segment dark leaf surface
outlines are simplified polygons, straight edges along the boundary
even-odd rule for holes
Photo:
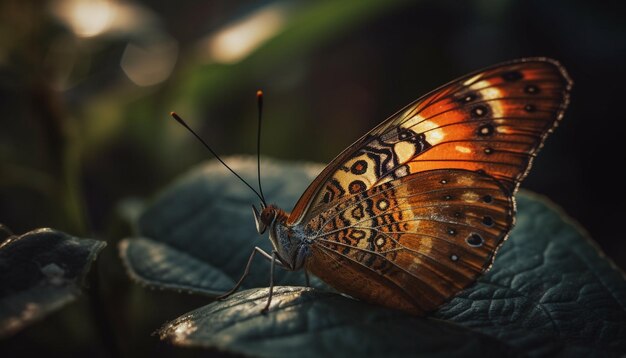
[[[427,319],[410,317],[392,310],[367,305],[328,291],[280,287],[267,317],[260,314],[267,292],[265,288],[245,291],[222,302],[214,302],[167,324],[160,332],[161,336],[179,344],[216,348],[228,351],[258,355],[275,355],[295,349],[315,355],[325,355],[335,346],[337,355],[361,352],[362,345],[372,352],[390,351],[400,356],[420,352],[426,355],[465,354],[491,348],[499,352],[523,352],[532,356],[596,356],[626,354],[626,282],[623,274],[599,250],[580,227],[546,199],[522,190],[517,196],[518,206],[517,225],[501,249],[491,270],[476,283],[436,311]],[[119,248],[132,277],[147,285],[182,289],[214,295],[228,288],[240,275],[255,244],[269,250],[268,239],[258,239],[249,207],[256,197],[215,163],[211,163],[183,178],[160,196],[142,215],[138,223],[138,238],[126,239]],[[272,161],[263,166],[266,197],[288,211],[322,166],[283,163]],[[269,264],[259,258],[245,287],[267,287]],[[229,158],[236,170],[254,182],[255,164],[253,159]],[[301,273],[287,273],[277,268],[279,285],[302,285]],[[465,337],[467,345],[454,345],[443,332],[447,329],[454,338]]]
[[[479,279],[478,283],[456,297],[448,304],[440,309],[434,316],[459,323],[524,348],[537,355],[551,355],[560,354],[566,356],[599,354],[604,351],[626,352],[626,284],[623,273],[609,261],[583,230],[557,207],[545,198],[528,192],[522,192],[517,195],[518,209],[517,224],[510,237],[500,251],[490,272]]]
[[[272,357],[410,356],[418,353],[422,356],[507,356],[516,355],[514,350],[496,339],[448,322],[429,318],[408,317],[403,313],[353,300],[337,294],[309,288],[280,286],[274,291],[273,302],[269,312],[265,314],[260,312],[267,300],[268,289],[253,289],[237,293],[226,301],[219,301],[191,312],[167,324],[158,332],[163,339],[167,339],[177,344],[206,347],[253,356]]]
[[[12,335],[29,324],[62,307],[75,299],[81,292],[87,272],[101,250],[106,246],[105,242],[91,239],[79,239],[51,229],[38,229],[19,236],[14,235],[7,238],[0,245],[0,316],[0,338]]]

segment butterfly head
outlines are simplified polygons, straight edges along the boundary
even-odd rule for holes
[[[300,241],[293,239],[298,235],[286,223],[289,215],[283,210],[274,205],[270,205],[266,206],[262,204],[260,213],[255,206],[252,207],[258,233],[262,234],[269,229],[269,237],[273,250],[277,257],[284,267],[290,270],[297,270],[303,267],[306,258],[309,254],[308,247],[304,247]]]
[[[257,232],[260,234],[264,233],[268,227],[272,227],[276,222],[277,219],[282,215],[284,215],[284,212],[276,206],[272,205],[265,206],[262,202],[261,205],[261,211],[259,212],[253,204],[253,213],[255,220]]]

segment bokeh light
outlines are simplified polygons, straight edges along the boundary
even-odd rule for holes
[[[233,21],[201,41],[199,45],[200,50],[206,62],[213,62],[229,64],[236,63],[244,58],[268,40],[277,34],[284,26],[288,12],[288,6],[282,2],[264,7],[242,18]]]
[[[96,36],[105,32],[109,29],[114,19],[117,15],[117,5],[111,1],[103,0],[61,0],[53,3],[51,8],[52,12],[67,24],[78,37],[91,37]]]
[[[175,65],[178,54],[178,46],[176,41],[171,38],[166,38],[143,46],[133,43],[129,43],[126,47],[121,58],[120,66],[124,72],[132,82],[139,86],[150,86],[155,85],[164,81],[169,77]]]

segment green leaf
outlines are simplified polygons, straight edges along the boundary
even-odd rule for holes
[[[0,338],[12,335],[28,325],[57,310],[77,298],[85,284],[85,277],[92,263],[102,249],[106,246],[105,242],[89,239],[79,239],[51,229],[38,229],[19,236],[12,235],[5,239],[0,245]]]
[[[493,338],[447,322],[430,318],[408,317],[404,313],[356,301],[337,294],[314,289],[280,286],[274,290],[272,307],[267,314],[260,313],[267,300],[268,289],[253,289],[237,293],[228,300],[214,303],[191,312],[167,324],[158,331],[160,337],[181,345],[214,348],[230,352],[254,356],[267,357],[294,356],[296,351],[298,357],[362,356],[403,356],[418,353],[423,356],[508,356],[517,355],[512,348]]]
[[[388,309],[368,305],[324,290],[320,283],[318,290],[279,287],[268,317],[259,314],[267,293],[266,288],[246,291],[223,302],[214,302],[167,324],[160,332],[161,336],[178,344],[217,348],[222,350],[259,355],[275,355],[295,349],[313,355],[324,355],[326,347],[338,347],[337,356],[360,352],[358,342],[366,342],[370,352],[392,351],[401,356],[423,351],[427,355],[465,353],[464,348],[451,344],[445,334],[427,335],[430,326],[433,332],[441,332],[442,319],[460,335],[483,334],[507,346],[533,356],[556,355],[615,355],[626,353],[626,284],[623,274],[597,248],[582,229],[545,198],[523,191],[517,195],[518,205],[517,225],[501,249],[490,272],[426,319],[420,319]],[[176,183],[143,212],[137,224],[139,238],[125,240],[121,247],[121,253],[132,275],[142,283],[211,294],[222,292],[239,278],[254,245],[269,249],[268,239],[258,240],[249,206],[256,197],[230,174],[214,162],[195,171]],[[266,197],[288,210],[322,167],[271,161],[263,165]],[[269,264],[259,259],[252,267],[253,276],[248,279],[246,287],[267,287]],[[228,158],[247,181],[254,182],[256,169],[253,158]],[[278,285],[301,285],[301,278],[278,268]],[[488,342],[482,338],[474,337],[476,345]],[[382,330],[376,329],[381,322],[386,322]],[[416,347],[434,347],[422,351]],[[429,344],[421,336],[429,336]],[[342,327],[341,334],[337,334],[337,327]]]

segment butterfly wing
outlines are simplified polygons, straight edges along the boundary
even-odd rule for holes
[[[307,189],[292,211],[287,224],[300,229],[310,241],[313,253],[307,261],[307,269],[338,289],[355,297],[418,314],[430,311],[470,284],[491,265],[494,255],[513,225],[514,211],[513,195],[548,133],[554,128],[567,105],[571,82],[565,71],[557,62],[547,59],[524,59],[499,65],[462,77],[420,98],[379,125],[335,158]]]
[[[436,169],[407,176],[376,186],[324,211],[307,225],[313,253],[307,261],[307,269],[329,284],[354,297],[418,314],[430,311],[470,284],[490,266],[494,254],[513,224],[514,202],[507,189],[491,177],[471,171],[456,169]]]
[[[287,224],[305,223],[326,207],[377,185],[415,173],[440,168],[456,168],[483,172],[497,179],[512,195],[524,177],[548,133],[554,128],[567,105],[571,82],[565,70],[554,60],[537,58],[519,60],[494,66],[451,82],[413,102],[365,135],[334,159],[310,185],[292,210]]]

